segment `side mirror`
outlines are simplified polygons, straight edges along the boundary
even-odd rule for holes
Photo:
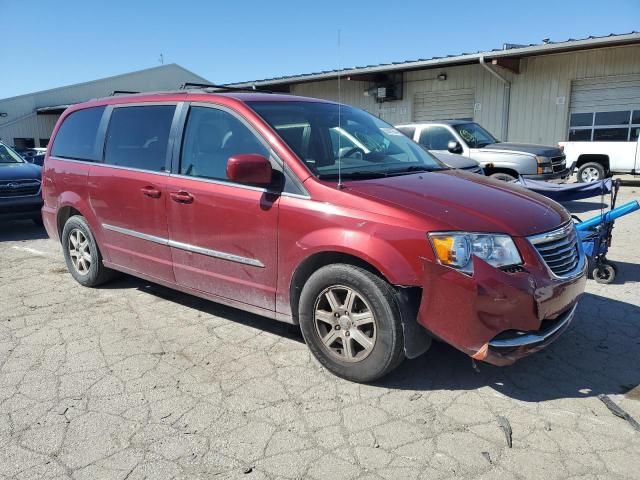
[[[459,142],[458,142],[454,140],[450,140],[447,147],[448,151],[455,154],[459,154],[463,153],[463,149]]]
[[[226,170],[227,176],[233,182],[263,186],[269,186],[272,182],[272,168],[268,159],[262,155],[256,154],[240,154],[228,158]]]

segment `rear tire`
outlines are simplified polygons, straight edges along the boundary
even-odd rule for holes
[[[503,172],[498,172],[491,174],[490,177],[495,179],[500,180],[507,182],[514,182],[517,178],[507,173]]]
[[[399,308],[396,295],[392,287],[381,278],[364,269],[346,264],[334,264],[319,269],[309,278],[302,289],[299,307],[299,318],[303,336],[312,353],[324,367],[338,376],[356,382],[371,382],[384,376],[397,367],[404,358],[404,341]]]
[[[587,183],[601,180],[605,178],[605,170],[603,166],[599,163],[595,162],[588,162],[579,167],[577,174],[577,179],[579,183]]]
[[[112,270],[107,268],[103,265],[101,253],[97,245],[89,226],[84,217],[76,215],[70,217],[65,223],[62,234],[62,244],[64,257],[68,270],[77,282],[86,287],[94,287],[104,283],[115,277],[116,273]]]

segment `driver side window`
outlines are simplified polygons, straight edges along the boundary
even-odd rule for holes
[[[227,162],[230,157],[241,154],[258,154],[269,158],[269,151],[258,139],[245,124],[228,112],[214,108],[200,107],[195,106],[190,109],[184,133],[180,166],[180,174],[196,177],[229,181],[226,172]]]
[[[452,133],[447,128],[438,126],[432,126],[422,130],[419,141],[420,144],[429,150],[441,150],[445,151],[448,150],[448,142],[456,140]]]

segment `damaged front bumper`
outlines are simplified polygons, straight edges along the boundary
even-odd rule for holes
[[[538,261],[535,252],[527,245],[522,243],[518,246],[525,262],[521,267],[503,270],[495,268],[478,258],[474,258],[474,272],[471,276],[424,259],[423,292],[417,321],[434,336],[446,342],[477,360],[497,365],[508,365],[520,358],[546,347],[564,332],[574,317],[579,297],[584,291],[586,280],[586,262],[582,262],[578,274],[568,280],[550,276],[545,265]]]

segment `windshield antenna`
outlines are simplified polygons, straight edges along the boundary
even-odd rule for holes
[[[342,30],[338,29],[337,35],[338,47],[338,75],[337,79],[338,85],[338,149],[338,179],[337,188],[342,189],[343,187],[341,175],[341,138],[342,134],[341,123],[341,54],[341,31]]]

